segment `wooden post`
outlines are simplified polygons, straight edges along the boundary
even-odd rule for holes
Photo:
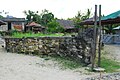
[[[98,52],[98,67],[100,67],[101,59],[101,28],[102,30],[101,21],[101,5],[99,5],[99,39]]]
[[[95,9],[94,20],[94,32],[93,36],[94,34],[93,38],[94,36],[93,41],[92,54],[92,68],[91,66],[92,70],[93,71],[95,59],[96,51],[96,34],[97,22],[97,5],[95,5]]]

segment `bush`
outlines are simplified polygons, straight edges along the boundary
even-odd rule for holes
[[[65,29],[61,26],[60,25],[57,21],[56,23],[56,20],[54,20],[50,22],[47,24],[48,29],[46,30],[49,32],[55,33],[56,32],[63,32],[64,30]]]

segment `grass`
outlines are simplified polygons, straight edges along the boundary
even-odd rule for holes
[[[57,33],[51,34],[53,33],[49,34],[37,33],[38,34],[32,33],[28,32],[30,33],[26,33],[14,32],[12,35],[13,38],[21,38],[26,37],[24,38],[29,37],[59,37],[65,35],[62,33]]]
[[[58,62],[60,65],[62,69],[74,69],[79,68],[83,66],[83,64],[72,59],[67,57],[62,57],[55,55],[57,56],[53,56],[45,57],[47,60],[48,58]]]
[[[104,51],[102,51],[101,58],[101,67],[105,69],[105,72],[109,73],[116,72],[120,71],[120,62],[118,62],[114,60],[111,58],[111,59],[107,57],[109,54],[108,52]],[[96,57],[96,59],[95,63],[97,64],[97,61],[98,57]],[[97,54],[97,56],[98,56],[98,55]]]
[[[119,68],[120,70],[120,63],[110,59],[106,59],[105,57],[102,57],[101,62],[101,67],[105,68],[106,72],[117,72],[118,70]]]

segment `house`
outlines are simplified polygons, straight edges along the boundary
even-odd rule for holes
[[[65,32],[77,32],[78,30],[75,26],[73,21],[69,20],[58,20],[60,19],[56,20],[65,30]]]
[[[0,20],[0,26],[3,25],[7,24],[6,23]]]
[[[25,18],[13,18],[15,17],[10,18],[6,17],[8,18],[3,18],[0,20],[6,23],[6,25],[3,25],[1,26],[3,31],[8,31],[12,30],[23,31],[24,30]]]
[[[45,27],[44,27],[39,24],[34,22],[32,22],[28,23],[25,27],[25,31],[27,32],[31,31],[36,33],[39,32],[43,32],[45,29]]]
[[[0,32],[1,30],[2,32],[3,28],[1,25],[6,25],[6,23],[0,20]]]

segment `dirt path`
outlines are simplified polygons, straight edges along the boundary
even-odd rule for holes
[[[34,56],[20,54],[10,53],[5,52],[4,50],[0,48],[0,80],[82,80],[82,78],[85,78],[89,76],[90,75],[86,75],[80,72],[81,71],[76,72],[71,70],[62,70],[60,69],[55,61],[47,60],[47,61],[42,58],[41,58]]]

